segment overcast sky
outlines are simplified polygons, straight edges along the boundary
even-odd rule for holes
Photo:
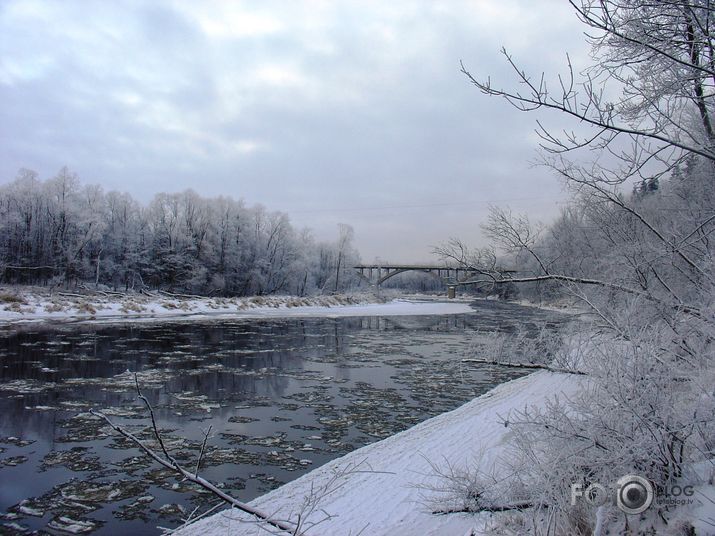
[[[146,203],[156,192],[192,188],[204,196],[228,195],[289,213],[295,225],[311,227],[319,239],[335,239],[339,222],[352,224],[363,260],[431,261],[430,247],[454,235],[479,245],[479,227],[490,203],[505,205],[548,222],[565,196],[557,179],[545,169],[531,166],[537,145],[533,116],[517,112],[503,102],[480,94],[459,71],[460,59],[477,76],[509,83],[512,79],[498,50],[504,45],[525,67],[554,74],[563,70],[567,51],[577,64],[587,56],[582,29],[564,0],[334,1],[68,1],[0,0],[0,183],[10,182],[23,166],[49,179],[65,164],[85,182],[128,192]]]

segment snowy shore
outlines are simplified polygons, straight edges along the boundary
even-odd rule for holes
[[[474,515],[466,514],[437,515],[430,513],[429,502],[437,498],[436,492],[431,489],[445,484],[436,474],[434,467],[466,468],[489,471],[498,466],[511,430],[503,424],[512,411],[523,409],[525,405],[541,405],[556,394],[574,394],[585,380],[572,375],[541,371],[504,384],[450,412],[439,415],[391,437],[366,446],[333,461],[251,502],[253,506],[271,514],[277,519],[295,519],[303,510],[304,528],[325,519],[308,534],[441,535],[489,534],[494,518],[489,514]],[[265,529],[248,516],[235,510],[226,510],[188,526],[176,533],[181,536],[256,535],[266,534]],[[311,494],[317,500],[312,512],[306,519],[304,505]]]
[[[13,288],[0,290],[0,323],[59,321],[121,322],[126,321],[188,320],[219,317],[243,318],[320,316],[324,317],[367,316],[389,316],[469,313],[473,311],[466,301],[443,302],[408,299],[395,299],[390,301],[372,294],[363,294],[307,297],[274,296],[239,298],[185,298],[166,295],[150,296],[137,294],[123,296],[92,294],[50,293]]]

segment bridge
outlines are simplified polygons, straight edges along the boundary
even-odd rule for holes
[[[353,266],[362,278],[366,280],[372,285],[379,286],[389,279],[399,274],[410,271],[415,271],[427,273],[442,280],[449,288],[463,283],[474,274],[473,270],[461,267],[456,267],[445,265],[419,265],[397,264],[382,263],[378,264],[364,264]]]

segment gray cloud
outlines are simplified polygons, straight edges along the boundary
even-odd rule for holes
[[[358,244],[366,259],[425,260],[432,245],[452,235],[478,238],[478,227],[490,202],[505,203],[548,219],[562,196],[558,183],[546,170],[528,166],[534,155],[533,118],[479,94],[458,71],[460,58],[477,74],[512,80],[497,51],[504,44],[528,67],[555,72],[563,68],[565,50],[583,59],[585,49],[577,24],[564,4],[555,0],[488,2],[179,2],[51,2],[24,0],[0,5],[0,100],[0,181],[11,181],[20,167],[29,167],[49,178],[64,164],[78,172],[82,180],[125,191],[147,201],[156,192],[192,188],[206,195],[229,195],[288,212],[295,223],[312,227],[319,238],[334,237],[338,221],[354,225]]]

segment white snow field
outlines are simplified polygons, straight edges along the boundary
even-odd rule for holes
[[[38,321],[121,321],[194,320],[202,318],[228,317],[233,318],[294,317],[398,316],[469,313],[473,311],[466,300],[449,302],[397,299],[383,303],[371,295],[323,296],[300,298],[276,296],[244,298],[216,298],[182,299],[163,296],[157,297],[136,296],[122,298],[112,297],[57,295],[52,296],[27,293],[17,293],[17,300],[4,304],[0,303],[0,323]]]
[[[400,433],[347,454],[251,502],[252,506],[272,515],[276,519],[294,519],[302,511],[307,497],[319,497],[326,486],[334,491],[320,498],[314,511],[305,521],[304,527],[328,517],[305,534],[336,535],[412,535],[431,536],[489,534],[494,519],[491,514],[462,514],[432,515],[426,501],[432,493],[423,488],[441,484],[432,466],[475,467],[487,471],[494,465],[498,466],[510,433],[504,422],[512,411],[526,406],[541,405],[551,396],[574,393],[585,380],[572,375],[540,371],[530,375],[504,384],[450,412],[439,415]],[[272,527],[257,524],[255,519],[234,509],[225,510],[187,526],[175,534],[183,536],[264,535],[271,532]],[[359,469],[335,480],[334,476],[352,468]]]

